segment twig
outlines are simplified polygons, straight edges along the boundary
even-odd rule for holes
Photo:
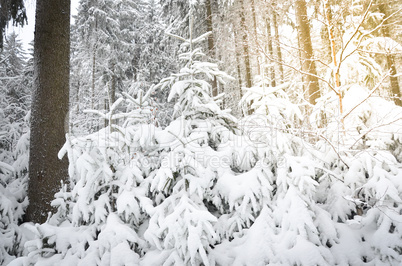
[[[330,83],[326,80],[322,78],[317,75],[312,74],[298,69],[297,68],[287,64],[282,61],[282,62],[279,61],[274,58],[273,58],[268,55],[267,55],[265,51],[261,50],[265,57],[274,62],[281,64],[298,72],[301,74],[307,75],[315,77],[320,80],[327,84],[331,90],[335,92],[337,96],[339,94]],[[312,61],[316,61],[314,60],[309,60]]]
[[[357,51],[365,53],[377,54],[384,55],[395,55],[402,54],[402,50],[401,52],[388,52],[372,51],[360,49],[357,49]]]
[[[339,73],[340,66],[343,61],[344,61],[342,57],[344,52],[349,44],[350,44],[356,34],[358,33],[359,29],[363,23],[367,16],[369,12],[369,10],[372,5],[372,2],[374,1],[371,0],[365,12],[361,21],[358,25],[354,32],[345,45],[341,51],[340,58],[340,62],[338,66],[337,73]],[[344,58],[346,58],[350,55],[349,53],[349,55]]]
[[[322,167],[314,167],[321,170],[322,170],[327,173],[327,174],[332,176],[336,179],[342,182],[342,183],[346,182],[340,178],[341,177],[336,176],[336,174],[331,171],[326,169]]]
[[[324,139],[324,140],[328,142],[337,155],[338,157],[347,168],[350,168],[348,164],[342,159],[339,153],[330,141],[325,137],[321,134],[318,136]]]
[[[364,102],[369,98],[370,98],[375,91],[380,87],[382,83],[385,79],[386,78],[390,75],[388,74],[386,75],[384,75],[380,82],[371,90],[368,96],[359,103],[353,107],[350,111],[343,116],[342,119],[344,119],[353,111]]]
[[[383,26],[384,22],[391,18],[391,17],[397,13],[402,10],[402,9],[400,9],[396,11],[383,20],[382,21],[382,22],[373,29],[364,33],[361,37],[358,44],[357,44],[355,49],[350,53],[343,58],[342,57],[344,52],[346,48],[346,46],[343,48],[340,57],[340,63],[338,67],[337,72],[339,72],[340,66],[343,61],[344,61],[355,52],[358,50],[359,50],[360,45],[362,42],[364,37],[376,31],[381,27]],[[355,34],[349,39],[348,43],[352,40]],[[357,29],[359,28],[363,21],[364,20],[362,20]]]
[[[349,149],[352,149],[354,145],[356,145],[358,141],[364,137],[368,134],[373,130],[377,128],[378,128],[392,124],[400,120],[402,120],[402,118],[397,118],[399,119],[396,119],[388,123],[379,125],[375,127],[373,127],[365,133],[360,136],[362,137],[360,137],[351,145]]]

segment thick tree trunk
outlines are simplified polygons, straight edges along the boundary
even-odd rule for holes
[[[302,70],[307,73],[304,80],[306,81],[308,88],[309,102],[314,105],[316,101],[320,96],[319,85],[317,75],[312,47],[310,31],[310,27],[307,15],[307,11],[306,4],[305,0],[295,0],[296,17],[297,21],[299,34],[300,38],[301,58],[302,62]]]
[[[69,79],[70,26],[70,0],[36,0],[36,9],[35,41],[34,50],[34,89],[32,102],[29,171],[29,186],[28,190],[29,204],[26,214],[26,219],[31,222],[42,223],[46,221],[49,212],[54,211],[50,204],[54,198],[54,194],[60,189],[61,181],[67,182],[68,178],[68,162],[66,157],[62,160],[58,160],[58,153],[65,142],[66,127],[68,119]]]

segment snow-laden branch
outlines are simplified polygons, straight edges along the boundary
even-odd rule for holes
[[[325,140],[332,148],[337,155],[338,157],[347,168],[350,168],[348,164],[343,160],[339,153],[334,146],[326,137],[321,134],[318,135],[318,136]]]
[[[366,132],[361,135],[350,147],[351,150],[358,142],[360,140],[370,133],[372,131],[375,129],[386,126],[390,125],[399,121],[400,120],[402,120],[402,118],[397,118],[399,119],[396,119],[388,123],[382,124],[371,128]]]
[[[342,120],[343,120],[354,110],[363,103],[369,98],[370,98],[375,91],[379,88],[384,80],[388,77],[389,77],[389,72],[388,74],[384,75],[380,81],[380,82],[376,84],[376,85],[370,92],[366,98],[361,101],[361,102],[356,105],[348,112],[346,114],[342,116]]]

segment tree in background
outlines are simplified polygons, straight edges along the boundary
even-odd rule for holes
[[[305,0],[295,0],[296,17],[298,25],[298,32],[300,40],[299,43],[301,51],[302,70],[305,75],[304,75],[306,90],[306,95],[310,104],[314,105],[316,101],[320,96],[320,92],[315,63],[312,44],[311,40],[310,27],[309,19],[307,15],[307,9]]]
[[[19,139],[26,129],[26,125],[24,119],[30,108],[30,93],[31,85],[28,79],[33,77],[29,71],[29,67],[26,61],[26,54],[22,47],[22,43],[15,33],[11,33],[6,39],[2,52],[0,54],[0,85],[1,89],[0,100],[0,131],[2,132],[0,142],[0,149],[12,153]],[[8,162],[12,157],[11,155],[9,159],[3,157],[1,161]]]
[[[399,30],[396,25],[400,24],[401,19],[399,14],[397,14],[401,6],[399,2],[381,2],[376,5],[379,11],[383,16],[381,32],[384,38],[391,38],[394,36],[392,33]],[[397,55],[398,49],[396,49],[395,45],[389,44],[389,47],[387,47],[385,52],[387,67],[390,73],[389,80],[390,78],[390,86],[391,96],[395,104],[402,107],[402,97],[399,83],[397,74],[396,63],[395,63]]]
[[[15,33],[11,33],[5,40],[3,49],[0,53],[0,169],[0,264],[5,265],[17,256],[21,255],[23,247],[19,244],[22,237],[22,233],[19,227],[26,208],[28,203],[27,199],[29,139],[29,126],[30,94],[32,86],[32,61],[26,58],[26,54],[22,48],[22,44]]]
[[[24,1],[22,0],[1,0],[0,3],[1,8],[0,13],[0,49],[4,48],[3,47],[3,41],[5,29],[7,25],[10,20],[13,20],[13,24],[16,25],[24,26],[27,22],[27,18],[25,10]]]

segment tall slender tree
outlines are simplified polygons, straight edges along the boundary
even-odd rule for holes
[[[209,32],[213,32],[212,10],[212,5],[211,0],[207,0],[205,1],[206,13],[207,31]],[[215,55],[214,38],[213,34],[208,35],[208,48],[209,56],[213,59],[215,59]],[[212,83],[212,95],[217,97],[218,93],[218,88],[216,78],[215,76],[214,79]]]
[[[277,14],[278,10],[277,9],[278,6],[275,0],[271,3],[272,5],[271,9],[272,11],[272,21],[274,29],[274,38],[276,49],[276,55],[278,62],[278,66],[280,78],[280,83],[284,82],[284,72],[282,62],[282,52],[280,43],[279,32],[279,27],[278,23]]]
[[[256,5],[255,0],[250,0],[251,10],[251,15],[253,23],[253,27],[252,31],[254,36],[254,41],[257,45],[259,36],[258,35],[258,29],[257,18]],[[257,73],[259,76],[261,72],[260,69],[260,61],[259,59],[258,48],[256,52],[255,50],[256,66]]]
[[[246,83],[246,85],[249,89],[252,85],[251,68],[250,60],[250,56],[249,41],[247,35],[246,23],[245,16],[244,0],[239,0],[239,5],[240,21],[242,36],[242,43],[244,55],[244,60],[246,71],[245,79]]]
[[[273,58],[274,51],[273,50],[273,37],[271,31],[271,18],[270,16],[272,12],[272,10],[273,9],[269,8],[269,11],[266,17],[267,38],[267,51],[270,57],[271,58]],[[273,88],[274,87],[276,86],[275,71],[274,65],[272,63],[272,60],[270,60],[271,62],[269,62],[268,72],[270,75],[270,84]]]
[[[311,38],[309,21],[307,15],[307,9],[305,0],[295,0],[296,17],[298,25],[298,27],[300,42],[302,69],[306,74],[305,80],[307,84],[308,92],[308,99],[310,103],[314,105],[316,101],[320,96],[319,86],[313,52]]]
[[[70,0],[36,0],[36,15],[34,57],[34,88],[31,115],[31,137],[29,167],[29,183],[28,196],[30,202],[26,214],[26,220],[43,224],[46,220],[48,213],[54,209],[50,205],[55,193],[59,190],[61,181],[66,181],[68,177],[68,159],[58,160],[58,153],[65,141],[65,123],[68,113],[69,85],[69,63],[70,41]]]

